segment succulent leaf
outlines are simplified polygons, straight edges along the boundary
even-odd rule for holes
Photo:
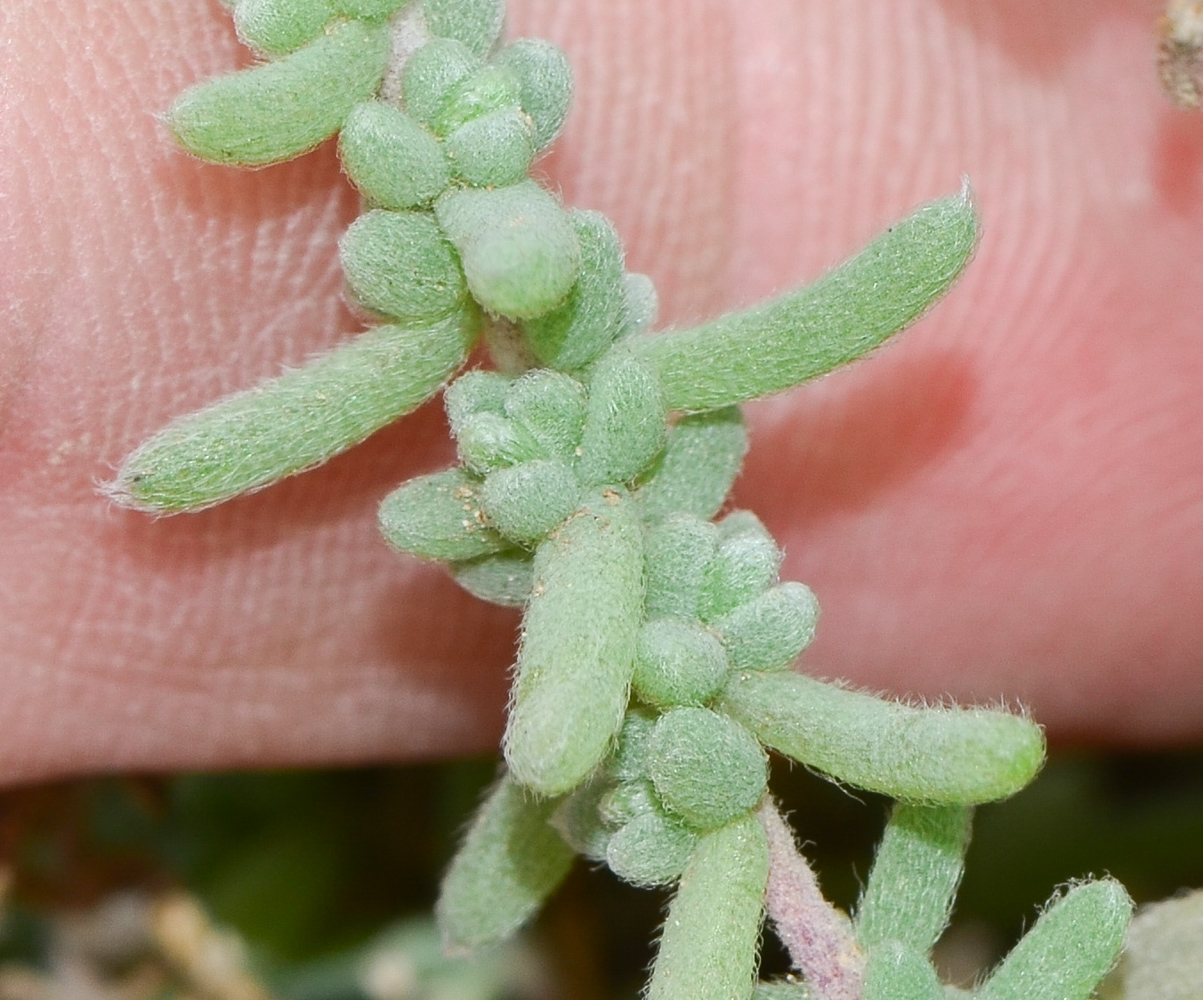
[[[293,158],[313,148],[339,130],[356,104],[371,98],[385,73],[391,45],[387,27],[349,20],[284,58],[201,83],[181,93],[167,115],[167,123],[180,145],[197,157],[217,163],[245,166],[262,166]]]

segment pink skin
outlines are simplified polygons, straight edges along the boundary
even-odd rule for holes
[[[1028,705],[1054,737],[1136,745],[1191,740],[1203,733],[1203,238],[1203,118],[1174,111],[1155,88],[1155,0],[658,0],[513,0],[512,33],[550,36],[571,52],[582,93],[565,139],[543,167],[569,203],[610,213],[629,247],[630,265],[657,279],[667,322],[705,317],[814,277],[916,205],[972,179],[984,222],[982,246],[964,282],[900,344],[817,385],[751,407],[754,448],[736,500],[759,511],[787,548],[786,575],[811,583],[825,607],[819,639],[803,660],[805,670],[899,693]],[[175,151],[154,117],[185,84],[247,62],[217,0],[4,0],[0,108],[0,280],[6,320],[0,330],[0,553],[0,781],[122,768],[184,768],[410,760],[492,748],[500,731],[516,615],[464,597],[438,569],[391,555],[375,535],[373,508],[389,487],[451,459],[437,403],[320,471],[202,514],[157,520],[109,507],[94,491],[132,447],[167,420],[301,359],[358,328],[343,306],[334,243],[356,209],[329,147],[292,164],[250,174],[198,163]]]

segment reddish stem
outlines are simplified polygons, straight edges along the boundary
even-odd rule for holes
[[[862,1000],[863,955],[853,935],[848,918],[824,899],[809,864],[798,851],[792,832],[769,798],[757,812],[768,839],[770,869],[766,897],[766,906],[778,936],[789,951],[793,964],[803,975],[811,988],[815,1000]]]

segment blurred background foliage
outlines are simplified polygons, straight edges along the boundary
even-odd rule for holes
[[[604,872],[579,864],[526,939],[469,963],[444,958],[428,916],[441,873],[464,823],[497,770],[492,758],[432,765],[333,771],[101,778],[0,792],[0,860],[5,892],[0,937],[0,1000],[265,1000],[633,1000],[640,992],[666,895],[624,887]],[[1122,880],[1139,902],[1155,901],[1203,883],[1203,752],[1133,755],[1057,753],[1034,784],[1010,801],[980,809],[953,925],[937,951],[946,979],[966,984],[1007,947],[1059,883],[1108,872]],[[845,791],[796,767],[777,762],[773,783],[831,898],[851,907],[887,814],[886,801]],[[765,975],[785,972],[785,958],[766,935]]]

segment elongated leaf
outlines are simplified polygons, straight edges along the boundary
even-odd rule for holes
[[[766,791],[768,763],[767,757],[755,738],[740,724],[706,708],[680,707],[667,712],[657,721],[648,745],[648,770],[660,798],[666,806],[696,829],[707,830],[726,825],[753,808]]]
[[[423,13],[429,30],[433,36],[452,38],[462,42],[474,53],[479,56],[485,55],[496,40],[503,24],[505,8],[504,0],[423,0]]]
[[[235,25],[240,39],[250,47],[272,55],[280,55],[292,52],[318,37],[335,13],[329,0],[240,0],[235,7]]]
[[[1119,957],[1134,906],[1125,889],[1115,880],[1106,879],[1075,886],[1046,910],[976,994],[978,1000],[1087,1000]]]
[[[481,508],[492,527],[519,545],[533,547],[577,509],[582,491],[570,468],[564,463],[553,460],[535,460],[496,470],[487,476],[481,491]]]
[[[896,806],[881,842],[857,914],[857,939],[869,950],[887,940],[899,941],[926,956],[946,926],[963,869],[965,851],[968,846],[971,806],[923,806],[900,804]]]
[[[452,190],[435,202],[435,213],[448,237],[460,252],[468,284],[477,301],[486,309],[506,317],[524,319],[544,315],[565,300],[578,276],[581,264],[579,239],[569,216],[550,193],[530,180],[504,188]]]
[[[768,746],[848,784],[907,801],[930,804],[971,804],[1006,798],[1031,781],[1044,759],[1044,741],[1040,729],[1026,718],[984,709],[916,708],[830,685],[787,671],[767,673],[735,673],[720,699],[722,708],[744,724]]]
[[[945,992],[934,970],[922,951],[895,940],[888,940],[869,953],[864,976],[863,1000],[944,1000]]]
[[[504,939],[530,918],[567,873],[574,853],[548,822],[557,802],[535,799],[509,779],[503,777],[480,810],[443,881],[435,913],[448,946],[471,949]]]
[[[517,183],[525,177],[535,153],[529,117],[517,106],[498,109],[474,118],[448,134],[443,147],[454,175],[468,184],[477,187],[499,187]]]
[[[428,400],[463,362],[479,327],[479,318],[474,311],[465,311],[422,327],[382,326],[369,331],[294,370],[222,400],[170,424],[131,454],[106,492],[119,504],[148,511],[173,512],[200,510],[322,463]]]
[[[434,38],[411,55],[405,63],[402,78],[402,88],[405,111],[423,125],[430,127],[445,103],[458,85],[469,78],[481,66],[481,61],[463,43],[450,38]]]
[[[506,550],[453,564],[451,570],[456,582],[464,589],[479,599],[504,606],[521,607],[528,600],[533,582],[532,554],[524,550]]]
[[[390,35],[387,25],[349,21],[282,59],[224,76],[193,86],[179,96],[166,117],[169,126],[182,147],[200,158],[219,163],[246,166],[260,166],[296,157],[337,132],[356,104],[372,96],[384,74],[390,50]]]
[[[551,369],[575,370],[593,362],[617,339],[625,326],[626,300],[621,241],[611,222],[599,212],[571,211],[569,216],[578,238],[581,254],[581,266],[578,280],[565,302],[551,312],[523,324],[522,328],[536,357]]]
[[[683,511],[708,520],[720,510],[740,470],[747,447],[747,434],[741,413],[736,406],[715,411],[683,417],[669,429],[665,448],[648,473],[638,495],[646,518],[653,520]]]
[[[525,617],[512,705],[504,742],[506,758],[515,779],[545,795],[564,794],[583,781],[605,756],[622,722],[634,666],[636,637],[642,611],[643,594],[642,539],[629,497],[609,490],[606,495],[593,499],[536,549],[535,584]]]
[[[788,667],[814,638],[819,612],[818,602],[813,593],[802,583],[786,582],[770,589],[712,622],[711,627],[722,640],[731,668],[737,670],[759,670],[782,669]]]
[[[737,509],[718,522],[718,548],[703,577],[698,607],[698,615],[708,623],[758,596],[777,581],[782,555],[771,534],[751,511]]]
[[[615,832],[607,844],[606,861],[612,872],[630,884],[646,887],[671,884],[679,878],[697,844],[698,834],[660,810],[653,810],[635,817]]]
[[[526,428],[548,454],[570,462],[580,441],[587,413],[587,396],[584,387],[577,381],[564,374],[544,369],[533,369],[514,381],[504,400],[504,413]]]
[[[633,479],[651,463],[664,444],[666,415],[660,387],[645,365],[621,348],[617,348],[599,362],[590,381],[587,414],[574,468],[582,483],[590,485],[619,484]]]
[[[377,209],[362,215],[350,226],[340,241],[340,257],[349,286],[361,305],[395,321],[410,324],[430,322],[462,308],[466,295],[466,286],[456,250],[444,237],[432,215],[418,211],[394,211]]]
[[[349,115],[340,133],[339,152],[346,172],[366,199],[384,209],[407,209],[428,202],[443,192],[450,183],[449,169],[441,147],[437,140],[415,120],[391,104],[375,99],[357,105]]]
[[[722,688],[727,678],[728,663],[722,647],[715,635],[695,621],[689,622],[668,618],[647,621],[640,630],[633,684],[634,689],[642,700],[649,704],[665,708],[681,705],[701,706]]]
[[[496,54],[494,62],[512,72],[519,81],[522,107],[532,120],[536,145],[539,150],[546,148],[558,135],[565,119],[572,99],[573,81],[571,66],[562,51],[552,44],[542,39],[520,39]]]
[[[764,831],[754,815],[750,815],[703,836],[682,876],[678,892],[670,906],[646,1000],[746,1000],[752,995],[757,951],[768,872],[768,853]]]
[[[718,530],[713,523],[692,514],[676,514],[656,523],[648,530],[645,539],[646,563],[646,613],[649,619],[659,617],[696,618],[707,567],[714,558],[718,541]]]
[[[916,319],[953,284],[974,250],[978,223],[967,192],[928,204],[883,234],[863,251],[813,285],[746,312],[729,315],[700,327],[640,340],[636,348],[661,378],[670,409],[704,411],[748,400],[790,388],[858,358]]]

